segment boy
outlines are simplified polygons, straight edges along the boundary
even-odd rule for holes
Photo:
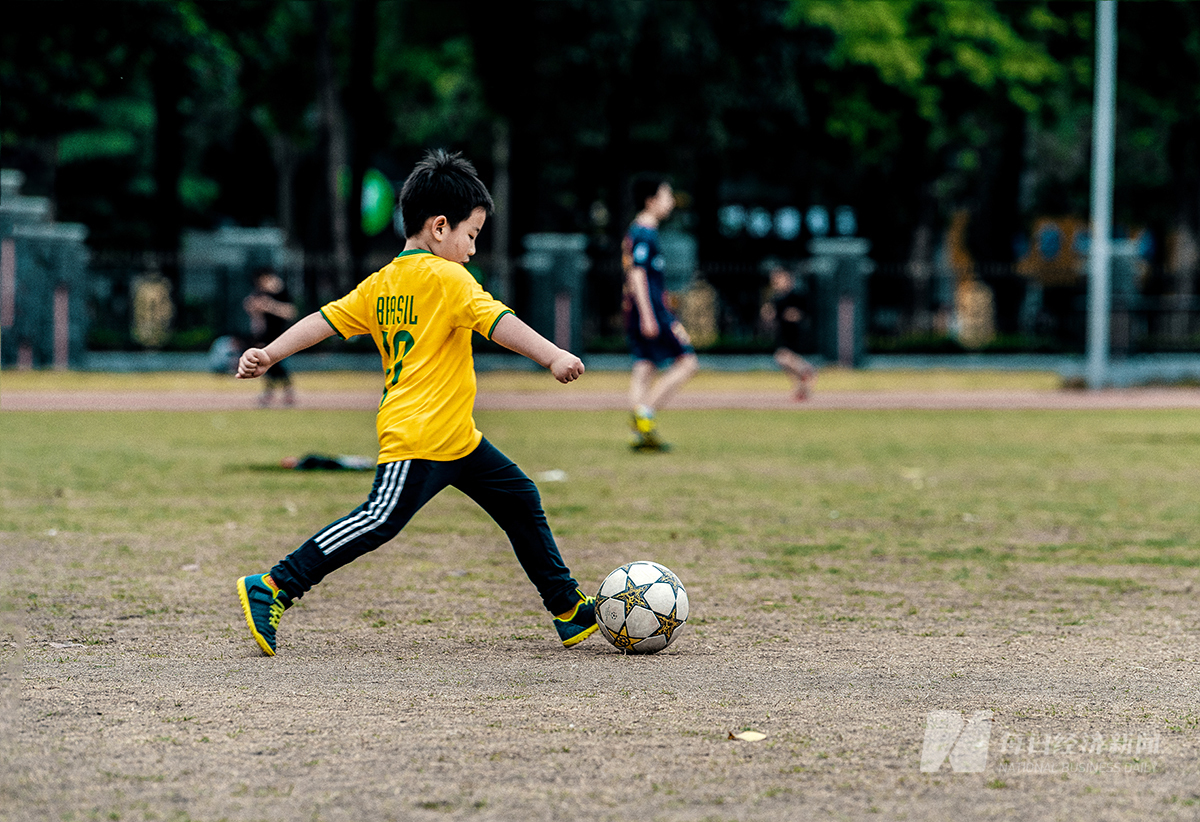
[[[665,304],[664,262],[658,244],[658,227],[674,210],[674,193],[669,182],[660,175],[639,175],[633,180],[632,193],[638,212],[622,244],[622,260],[625,276],[623,299],[626,332],[633,359],[630,389],[632,448],[639,451],[664,451],[669,447],[658,437],[655,419],[656,411],[698,371],[698,361],[685,330]]]
[[[804,346],[804,326],[808,319],[807,305],[802,294],[796,291],[795,276],[780,263],[772,262],[768,265],[769,279],[772,295],[770,300],[763,305],[761,315],[766,325],[774,327],[776,346],[773,358],[793,382],[793,398],[799,402],[808,399],[817,371],[800,353]]]
[[[494,203],[469,161],[439,149],[428,153],[405,182],[399,198],[407,236],[403,253],[344,297],[301,319],[267,347],[247,349],[239,363],[238,378],[258,378],[279,360],[330,337],[371,334],[382,355],[385,383],[377,418],[380,451],[374,484],[365,504],[320,531],[266,573],[243,577],[236,586],[251,633],[265,654],[275,655],[277,626],[284,610],[332,571],[391,540],[427,500],[452,484],[481,506],[505,530],[526,573],[537,588],[565,647],[574,646],[596,630],[594,599],[583,594],[563,562],[546,521],[536,487],[519,468],[482,437],[471,416],[477,387],[470,345],[473,330],[545,366],[559,382],[569,383],[585,372],[581,359],[544,339],[481,288],[464,266],[475,252],[475,242]]]

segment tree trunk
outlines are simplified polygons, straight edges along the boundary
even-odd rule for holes
[[[285,245],[297,245],[293,209],[295,173],[299,158],[299,153],[292,139],[282,134],[270,135],[270,144],[276,171],[277,185],[277,198],[276,217],[277,223],[284,236]]]
[[[497,119],[493,131],[493,153],[494,177],[491,191],[495,207],[493,218],[492,241],[492,267],[494,274],[494,283],[490,287],[491,293],[502,302],[509,303],[513,295],[511,276],[510,224],[511,192],[509,164],[511,149],[511,139],[508,124],[502,119]]]
[[[327,183],[329,191],[334,272],[334,285],[339,295],[347,293],[353,288],[351,255],[344,176],[348,170],[349,153],[345,121],[340,104],[332,54],[330,9],[328,0],[321,0],[317,7],[316,22],[318,38],[317,70],[322,118],[327,137]]]
[[[365,174],[379,140],[380,129],[377,120],[380,109],[374,87],[375,57],[377,44],[378,8],[377,0],[357,0],[352,5],[350,73],[346,94],[350,144],[350,190],[344,204],[353,270],[361,276],[366,251],[366,236],[362,230],[361,209],[361,196]]]
[[[154,169],[155,193],[154,250],[161,273],[177,288],[179,274],[176,260],[182,223],[182,208],[179,197],[179,186],[183,165],[183,145],[184,119],[180,111],[180,102],[184,94],[183,65],[169,46],[161,46],[155,55],[152,77],[154,103],[156,112]]]

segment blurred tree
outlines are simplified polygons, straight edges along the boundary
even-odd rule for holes
[[[633,210],[625,184],[635,170],[668,171],[691,206],[680,210],[678,224],[696,233],[702,258],[750,264],[758,251],[719,238],[718,206],[748,196],[779,204],[852,204],[879,259],[903,260],[918,246],[928,255],[953,211],[969,210],[968,242],[977,260],[1011,260],[1014,234],[1033,213],[1087,213],[1093,5],[1047,0],[1013,3],[936,0],[698,0],[682,4],[633,0],[426,4],[399,0],[260,0],[256,2],[57,2],[23,3],[0,32],[0,138],[5,162],[29,173],[29,190],[53,196],[61,218],[85,222],[97,247],[172,250],[181,225],[277,223],[317,261],[343,260],[336,278],[327,264],[325,291],[351,281],[398,242],[386,233],[371,242],[360,233],[358,181],[373,166],[398,183],[423,150],[434,145],[466,151],[488,181],[510,179],[512,236],[535,231],[585,231],[609,257]],[[1200,5],[1180,2],[1120,4],[1116,219],[1132,224],[1200,226]]]
[[[1117,197],[1114,202],[1116,222],[1131,226],[1153,226],[1159,238],[1173,225],[1188,225],[1192,231],[1200,231],[1200,5],[1188,2],[1120,3],[1118,11],[1117,105],[1118,113],[1115,167]]]
[[[758,168],[768,178],[791,180],[808,152],[801,138],[809,120],[801,84],[808,54],[783,23],[786,2],[700,2],[656,4],[627,0],[599,3],[571,0],[548,4],[529,0],[480,8],[470,19],[484,97],[489,107],[512,124],[514,151],[514,195],[521,201],[515,216],[524,230],[588,230],[594,201],[601,200],[614,218],[611,230],[618,235],[633,212],[625,187],[632,172],[655,168],[675,175],[685,193]],[[503,38],[494,34],[513,21],[519,24]]]
[[[351,158],[339,80],[335,72],[332,38],[331,3],[327,0],[317,0],[316,8],[317,49],[316,53],[318,108],[326,142],[325,175],[328,197],[333,258],[333,293],[345,294],[359,278],[352,279],[353,261],[351,257],[350,234],[355,224],[348,216]]]
[[[367,239],[362,227],[362,196],[367,169],[371,166],[373,156],[383,144],[381,130],[385,119],[376,82],[377,49],[380,3],[376,0],[359,0],[351,6],[349,59],[347,89],[345,94],[347,122],[349,133],[350,196],[345,205],[347,224],[353,228],[349,233],[349,249],[359,271],[364,267]],[[357,277],[349,286],[357,284]]]
[[[824,132],[850,147],[858,174],[876,180],[873,189],[891,191],[883,196],[895,218],[909,212],[910,238],[921,228],[942,225],[954,210],[967,207],[975,216],[972,249],[978,258],[1010,262],[1018,223],[1019,178],[1023,164],[1026,120],[1043,109],[1046,90],[1063,79],[1063,67],[1050,56],[1044,40],[1063,24],[1043,3],[963,3],[952,0],[897,0],[893,2],[858,2],[854,0],[793,0],[788,19],[797,26],[825,28],[835,34],[820,87],[826,100]],[[884,245],[885,251],[902,259],[905,250]],[[867,221],[878,226],[887,216],[880,212]]]
[[[394,253],[398,238],[388,231],[373,240],[363,234],[359,212],[362,180],[372,166],[398,184],[424,148],[439,145],[462,148],[470,144],[475,161],[490,145],[477,137],[490,118],[479,102],[472,52],[462,21],[470,15],[471,3],[449,2],[434,7],[398,0],[383,2],[268,0],[257,4],[217,3],[207,6],[214,22],[245,56],[240,82],[245,100],[239,132],[254,131],[269,144],[277,181],[273,189],[277,223],[314,258],[332,263],[312,265],[321,299],[349,289],[363,275]],[[252,172],[234,181],[220,203],[239,223],[249,224],[269,213],[261,205],[266,185]],[[262,148],[246,136],[230,146],[210,148],[210,156],[250,170],[259,165],[235,154],[235,149],[261,155]]]
[[[215,216],[249,227],[269,220],[282,229],[290,242],[299,244],[296,193],[296,177],[302,158],[316,147],[320,133],[312,127],[316,80],[313,55],[316,50],[314,4],[276,1],[256,3],[208,3],[203,7],[210,25],[224,34],[241,60],[237,80],[239,107],[227,113],[237,124],[204,148],[203,164],[210,174],[221,178],[221,187],[211,207]],[[325,233],[309,241],[314,248],[328,247]]]
[[[202,175],[194,161],[194,146],[222,129],[229,117],[215,113],[223,106],[238,106],[234,83],[237,60],[224,39],[205,26],[198,4],[141,2],[115,3],[48,2],[22,4],[22,14],[10,16],[0,37],[0,75],[5,117],[0,132],[6,162],[27,171],[30,191],[52,196],[61,219],[83,221],[91,230],[91,243],[109,248],[176,250],[180,228],[188,215],[207,209],[217,185]]]

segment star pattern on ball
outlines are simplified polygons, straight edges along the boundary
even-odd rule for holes
[[[642,585],[634,585],[628,576],[625,581],[625,590],[615,594],[610,598],[624,603],[626,617],[630,614],[634,607],[650,608],[644,596],[654,582]]]
[[[637,640],[632,639],[628,634],[627,626],[622,625],[621,630],[612,635],[612,642],[615,647],[621,650],[627,650],[631,649]]]
[[[662,636],[666,637],[669,643],[674,631],[684,623],[676,618],[676,608],[673,607],[669,615],[654,613],[659,623],[659,628],[650,636]]]
[[[664,572],[658,581],[663,582],[670,585],[676,600],[684,588],[679,579],[672,573],[668,572]]]

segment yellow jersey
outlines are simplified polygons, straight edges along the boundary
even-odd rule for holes
[[[353,292],[321,308],[322,315],[341,339],[369,333],[381,354],[385,385],[377,416],[380,464],[409,459],[447,461],[464,457],[477,447],[483,438],[472,417],[476,388],[471,335],[474,330],[490,339],[499,318],[512,311],[485,291],[463,266],[426,251],[404,251],[389,264],[363,280]]]

